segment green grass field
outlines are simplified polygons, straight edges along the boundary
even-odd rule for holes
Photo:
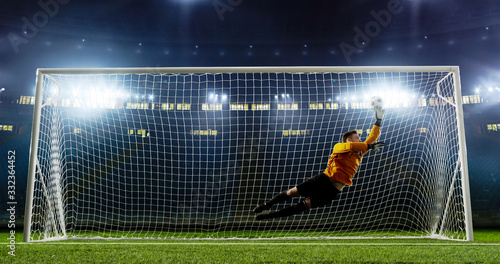
[[[22,230],[16,230],[15,257],[9,254],[9,235],[8,230],[3,230],[0,234],[1,248],[0,263],[275,263],[279,262],[290,263],[385,263],[403,262],[420,263],[500,263],[500,230],[474,230],[475,242],[463,242],[428,239],[379,239],[303,240],[229,240],[225,241],[187,240],[148,240],[144,241],[132,240],[68,240],[56,242],[30,243],[22,243]]]

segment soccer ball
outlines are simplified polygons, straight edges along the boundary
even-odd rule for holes
[[[384,103],[382,98],[378,96],[373,96],[371,99],[371,108],[374,109],[375,107],[379,107],[383,108],[383,105]]]

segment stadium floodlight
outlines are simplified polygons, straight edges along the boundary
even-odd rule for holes
[[[473,240],[467,161],[459,69],[455,66],[440,66],[382,67],[261,67],[149,68],[38,69],[26,203],[24,242],[78,238],[147,239],[314,238],[355,238],[410,237]],[[379,94],[395,101],[394,108],[386,109],[379,140],[387,144],[379,154],[366,154],[351,187],[344,188],[339,199],[325,207],[313,209],[307,213],[262,222],[256,221],[252,209],[275,194],[292,187],[306,179],[325,170],[332,149],[344,132],[355,129],[365,139],[374,122],[373,111],[359,104],[367,94],[388,83],[398,83],[397,87]],[[231,107],[223,107],[221,103],[207,105],[207,100],[217,99],[214,86],[231,95]],[[422,96],[418,100],[433,100],[428,103],[404,105],[398,102],[412,95]],[[294,106],[272,103],[275,97],[294,97]],[[81,103],[68,106],[67,99],[79,99]],[[154,94],[155,104],[142,96]],[[51,94],[52,86],[66,92]],[[136,98],[122,103],[129,94]],[[351,96],[358,98],[354,103],[350,101]],[[89,110],[90,114],[78,114]]]

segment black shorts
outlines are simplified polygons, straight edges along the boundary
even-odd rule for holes
[[[314,208],[326,205],[327,204],[336,198],[337,195],[340,191],[333,185],[328,176],[322,173],[308,179],[297,186],[298,191],[301,196],[309,197],[311,201],[311,207]]]

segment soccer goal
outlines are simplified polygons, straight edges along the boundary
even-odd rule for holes
[[[454,66],[426,67],[249,67],[159,68],[47,69],[38,69],[26,206],[24,241],[44,241],[58,239],[266,239],[289,238],[436,238],[460,240],[473,240],[459,68]],[[265,221],[255,221],[254,207],[282,191],[288,189],[325,170],[334,145],[339,142],[344,132],[355,129],[364,141],[376,120],[368,102],[374,94],[384,99],[386,111],[379,140],[387,144],[380,153],[369,152],[364,158],[351,186],[344,188],[337,200],[326,206],[293,216]],[[298,202],[295,198],[272,209]]]

